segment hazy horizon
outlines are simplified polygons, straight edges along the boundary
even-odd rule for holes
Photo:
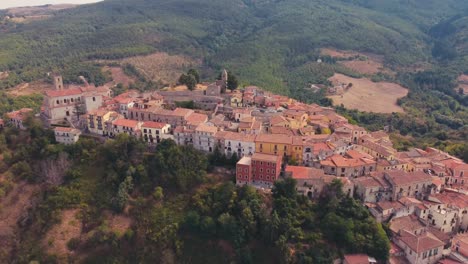
[[[49,4],[82,4],[93,3],[103,1],[101,0],[0,0],[0,9],[12,8],[13,7],[33,6],[37,6]]]

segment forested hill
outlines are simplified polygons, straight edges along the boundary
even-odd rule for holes
[[[432,38],[429,32],[430,28],[441,21],[457,15],[468,8],[468,2],[461,0],[313,0],[278,0],[274,1],[266,0],[108,0],[100,3],[57,12],[52,19],[23,24],[16,24],[6,21],[1,24],[0,45],[0,71],[9,70],[15,72],[3,86],[12,85],[22,80],[30,80],[43,76],[44,69],[59,68],[78,60],[107,59],[119,58],[156,51],[165,51],[204,59],[207,67],[218,68],[222,66],[231,68],[239,73],[243,79],[284,93],[285,70],[290,72],[318,57],[317,48],[328,47],[384,54],[387,63],[396,66],[407,65],[430,59],[431,55]]]

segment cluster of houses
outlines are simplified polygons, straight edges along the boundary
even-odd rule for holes
[[[363,128],[349,123],[333,109],[313,104],[305,104],[287,97],[273,94],[252,86],[229,93],[225,92],[227,75],[224,71],[222,80],[209,84],[206,89],[191,91],[168,91],[146,92],[130,91],[114,96],[109,86],[96,87],[89,85],[65,88],[60,76],[54,76],[54,89],[46,91],[41,116],[49,126],[54,127],[57,142],[71,144],[77,141],[82,133],[104,138],[111,138],[123,133],[140,138],[151,146],[155,146],[165,139],[171,139],[180,145],[191,145],[198,150],[208,153],[218,151],[229,157],[236,156],[238,161],[236,168],[236,185],[248,184],[268,191],[279,178],[290,177],[296,179],[298,192],[311,198],[317,197],[325,186],[336,179],[343,183],[343,193],[360,199],[377,221],[390,223],[392,238],[391,263],[468,263],[468,196],[465,179],[468,175],[468,165],[461,160],[439,150],[430,148],[424,150],[415,148],[402,152],[396,151],[386,131],[370,132]],[[23,109],[7,114],[9,123],[23,129],[23,120],[32,109]],[[349,258],[346,263],[359,259],[363,263],[373,263],[372,257],[357,255]],[[184,101],[191,101],[195,109],[177,107]]]

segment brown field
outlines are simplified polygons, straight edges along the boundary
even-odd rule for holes
[[[178,79],[183,72],[188,68],[192,67],[196,67],[201,64],[201,61],[197,61],[191,58],[185,56],[179,55],[170,55],[166,53],[162,52],[158,52],[150,55],[133,57],[125,59],[121,62],[125,63],[129,63],[133,65],[143,74],[149,79],[156,81],[161,81],[168,84],[175,84]]]
[[[395,73],[383,65],[384,60],[384,56],[368,53],[362,53],[351,51],[346,51],[328,48],[320,50],[322,54],[341,59],[351,59],[349,60],[344,60],[337,62],[358,73],[368,75],[372,75],[377,73],[382,72],[393,75]],[[353,59],[356,57],[366,58],[365,60]]]
[[[385,71],[383,64],[380,62],[375,61],[371,59],[369,59],[364,61],[360,60],[344,61],[338,62],[340,63],[346,67],[351,69],[358,73],[370,75],[376,74],[376,73]]]
[[[458,80],[459,85],[456,89],[457,94],[460,88],[463,90],[463,94],[466,95],[468,94],[468,75],[463,74],[459,76],[457,80]]]
[[[21,182],[14,185],[13,189],[10,191],[6,197],[0,199],[0,263],[8,263],[11,251],[17,242],[18,221],[22,219],[26,215],[28,210],[32,203],[33,197],[37,190],[39,189],[38,186],[28,184],[24,182]]]
[[[8,78],[9,74],[8,72],[0,72],[0,80]]]
[[[118,67],[110,67],[106,66],[101,69],[105,72],[110,71],[111,74],[113,79],[113,82],[116,84],[122,83],[124,86],[128,86],[131,83],[135,82],[135,79],[127,75],[123,72],[122,68]]]
[[[356,52],[350,51],[339,50],[331,48],[324,48],[322,49],[321,50],[321,54],[326,55],[337,58],[347,58],[356,56],[360,55],[360,54]]]
[[[22,96],[36,94],[40,94],[44,92],[45,90],[53,88],[52,87],[52,85],[43,81],[34,81],[36,82],[28,83],[23,83],[16,86],[12,88],[7,90],[7,94],[11,96]]]
[[[457,88],[456,92],[458,93],[460,88],[463,90],[463,94],[466,95],[468,94],[468,84],[459,84],[459,86]]]
[[[405,88],[397,84],[386,82],[381,82],[375,83],[366,78],[357,79],[340,74],[336,74],[329,79],[334,85],[347,84],[352,83],[353,85],[349,90],[342,95],[337,95],[329,96],[333,101],[334,105],[338,105],[342,104],[349,109],[356,109],[361,111],[381,113],[403,112],[403,109],[396,104],[397,99],[404,97],[408,94],[408,90]]]
[[[59,257],[66,257],[70,253],[71,253],[67,246],[67,243],[70,239],[80,237],[82,229],[82,222],[77,216],[79,212],[79,209],[69,209],[63,211],[61,215],[61,223],[53,226],[47,233],[43,241],[43,244],[49,254],[53,254]]]

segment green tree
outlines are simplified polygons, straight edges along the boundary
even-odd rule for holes
[[[192,75],[195,79],[197,83],[200,83],[200,76],[197,70],[193,69],[189,69],[187,73],[187,75]]]
[[[227,88],[232,91],[236,89],[237,89],[239,84],[236,76],[230,72],[228,74],[227,84]]]

